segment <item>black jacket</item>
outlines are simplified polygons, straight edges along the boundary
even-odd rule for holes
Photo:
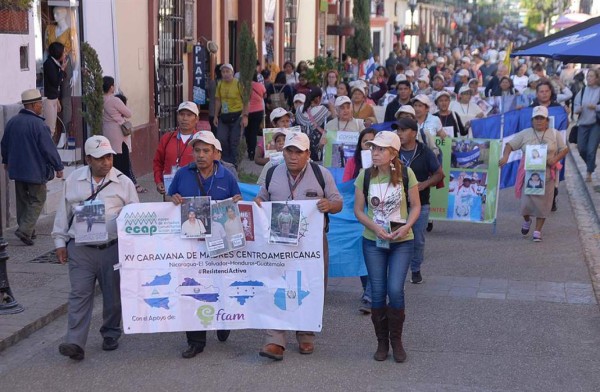
[[[61,98],[60,86],[66,74],[54,60],[49,56],[46,60],[43,65],[44,79],[44,95],[49,99],[54,99]]]

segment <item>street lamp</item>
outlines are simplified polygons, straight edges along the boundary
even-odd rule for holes
[[[411,12],[411,29],[414,29],[414,12],[416,8],[417,4],[417,0],[408,0],[408,4]]]

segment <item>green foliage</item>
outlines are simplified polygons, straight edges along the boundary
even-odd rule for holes
[[[29,10],[33,4],[33,0],[0,0],[0,8],[19,10]]]
[[[103,71],[99,61],[97,53],[93,47],[84,41],[81,46],[82,62],[81,68],[82,80],[82,99],[84,106],[82,113],[83,118],[91,129],[92,135],[98,135],[102,133],[103,97],[102,82]]]
[[[370,28],[370,0],[354,0],[353,13],[355,31],[354,36],[348,38],[346,46],[346,51],[348,55],[361,61],[367,59],[372,50],[372,46]]]
[[[257,59],[257,49],[256,44],[249,28],[246,22],[243,22],[238,40],[239,67],[240,77],[240,82],[242,86],[242,101],[246,104],[249,102],[252,89],[251,84],[256,67]]]
[[[340,75],[343,73],[343,65],[339,63],[338,59],[331,57],[327,57],[319,56],[312,60],[308,60],[307,63],[309,66],[309,68],[306,72],[307,79],[310,85],[314,85],[321,86],[326,83],[326,73],[330,70],[337,70]]]

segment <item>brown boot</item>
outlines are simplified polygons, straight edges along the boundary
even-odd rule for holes
[[[371,319],[373,323],[378,344],[377,350],[373,357],[377,361],[382,361],[386,360],[388,355],[389,349],[389,335],[388,320],[386,314],[386,307],[382,308],[371,308]]]
[[[403,324],[405,320],[405,313],[404,309],[393,309],[389,307],[387,309],[387,315],[389,326],[389,332],[390,340],[392,348],[394,360],[397,362],[403,362],[407,359],[407,355],[403,347],[402,342],[402,338]]]

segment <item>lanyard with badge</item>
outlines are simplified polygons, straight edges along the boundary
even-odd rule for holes
[[[182,140],[183,138],[180,130],[178,132],[176,139],[176,156],[175,165],[172,166],[170,173],[163,173],[163,183],[167,192],[169,188],[177,171],[180,167],[181,159],[185,153],[189,144],[192,139],[192,135],[185,135],[189,136],[187,140],[184,144],[183,151],[180,145],[183,141]]]
[[[297,177],[295,181],[293,179],[290,173],[286,169],[286,174],[288,182],[289,189],[290,191],[290,195],[289,199],[294,200],[294,192],[300,183],[304,176],[306,172],[306,168],[308,164]]]

